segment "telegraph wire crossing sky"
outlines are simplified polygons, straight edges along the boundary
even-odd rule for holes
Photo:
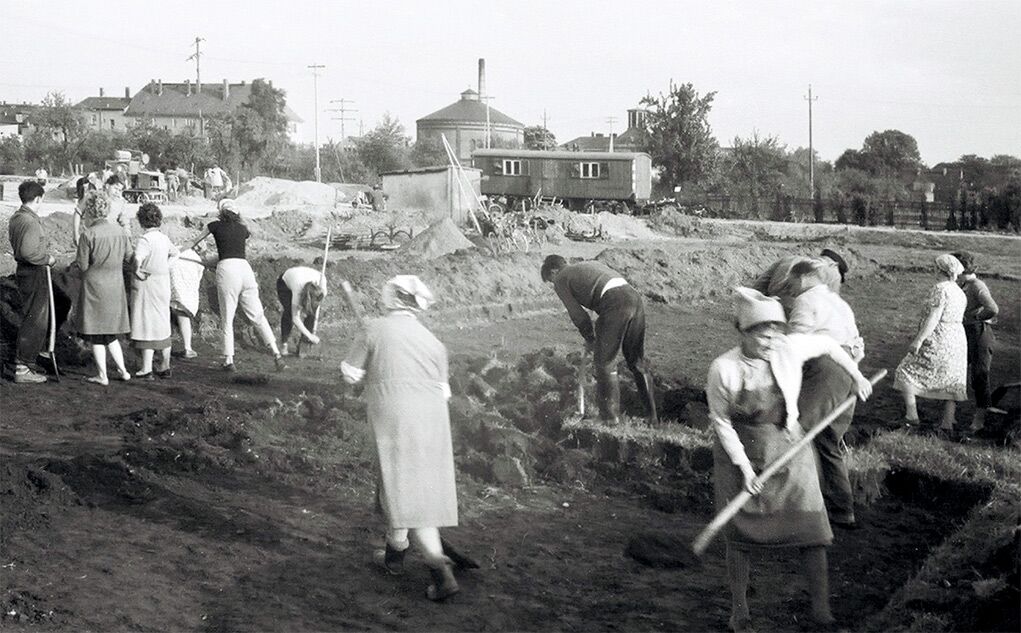
[[[108,95],[139,91],[151,78],[173,83],[194,78],[194,37],[202,37],[202,79],[209,83],[267,78],[287,92],[288,105],[303,119],[302,140],[312,141],[313,83],[309,65],[324,64],[319,81],[320,139],[340,138],[340,122],[330,120],[330,100],[349,99],[367,131],[388,111],[414,136],[415,120],[454,102],[465,88],[477,88],[476,59],[485,57],[491,106],[529,126],[541,124],[544,112],[559,142],[594,132],[609,133],[608,117],[616,117],[615,131],[622,131],[626,112],[648,93],[666,92],[670,82],[691,82],[700,93],[717,92],[709,122],[720,145],[730,145],[735,136],[774,135],[791,148],[808,145],[806,86],[813,85],[814,144],[821,158],[832,161],[876,130],[898,129],[914,136],[928,165],[965,155],[1021,154],[1021,61],[1015,37],[1021,30],[1021,3],[1010,0],[882,2],[652,2],[633,8],[609,2],[519,2],[493,6],[469,2],[252,2],[211,4],[188,0],[130,12],[82,11],[80,3],[64,0],[44,4],[15,0],[4,3],[5,24],[0,42],[0,100],[39,102],[49,90],[61,90],[73,101],[96,95],[101,85]],[[346,123],[348,135],[358,133],[358,121]],[[145,29],[139,28],[137,15],[145,15]]]

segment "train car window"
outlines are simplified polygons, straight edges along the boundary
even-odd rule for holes
[[[522,166],[520,160],[510,159],[504,159],[502,162],[502,173],[506,176],[517,176],[522,175]]]
[[[600,179],[601,169],[606,163],[590,162],[583,162],[579,164],[580,166],[580,178],[585,179]]]

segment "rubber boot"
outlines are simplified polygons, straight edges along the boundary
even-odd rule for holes
[[[440,602],[459,592],[459,586],[453,572],[453,562],[447,559],[438,567],[429,568],[432,582],[427,589],[427,597],[431,600]]]
[[[654,383],[651,374],[648,370],[636,370],[634,374],[636,385],[639,395],[645,404],[648,414],[647,418],[650,425],[656,425],[659,421],[654,392]]]
[[[605,423],[614,424],[619,423],[620,400],[620,394],[619,379],[616,372],[612,372],[603,380],[597,380],[596,393],[601,420]]]

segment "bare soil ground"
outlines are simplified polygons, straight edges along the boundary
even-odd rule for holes
[[[67,358],[64,381],[34,388],[0,384],[0,623],[4,629],[141,630],[578,630],[725,630],[729,607],[721,542],[699,563],[679,555],[671,568],[662,552],[637,562],[634,542],[688,543],[712,516],[710,464],[703,449],[659,460],[608,452],[559,428],[571,405],[578,336],[536,271],[542,253],[500,257],[461,253],[426,262],[388,258],[333,260],[330,275],[349,277],[370,307],[383,278],[398,271],[418,272],[436,289],[442,304],[425,319],[452,352],[452,407],[462,520],[447,536],[482,562],[482,569],[461,575],[462,592],[444,605],[423,598],[429,575],[418,560],[401,579],[384,576],[370,564],[371,549],[381,541],[380,520],[373,510],[372,446],[360,401],[339,382],[339,365],[355,327],[337,292],[324,305],[324,344],[277,375],[269,357],[249,343],[236,359],[243,372],[233,377],[218,370],[214,313],[204,318],[197,360],[175,360],[173,379],[96,387],[79,382],[92,369]],[[705,434],[707,424],[698,396],[710,361],[735,343],[727,288],[789,250],[816,252],[830,242],[766,234],[744,241],[696,238],[551,247],[570,256],[598,256],[622,270],[647,297],[649,351],[672,428]],[[873,630],[892,596],[919,574],[931,554],[960,531],[991,496],[992,484],[934,479],[874,442],[903,414],[889,381],[857,412],[851,444],[890,460],[861,507],[864,530],[838,533],[829,555],[835,615],[851,630]],[[864,370],[896,367],[921,315],[923,298],[935,277],[921,269],[953,239],[934,244],[897,236],[834,243],[853,260],[845,296],[855,309],[868,346]],[[754,561],[752,611],[759,631],[809,630],[806,597],[789,551]],[[1021,286],[1011,270],[988,283],[1001,306],[994,369],[997,384],[1021,375]],[[272,287],[277,274],[314,248],[286,256],[261,256],[254,262],[271,320],[279,313]],[[1017,241],[992,238],[972,248],[997,265],[1016,266]],[[984,608],[989,619],[955,623],[976,630],[1017,630],[1017,615]],[[1007,562],[991,601],[1017,596],[1016,572]],[[978,605],[971,589],[962,584],[959,598]],[[926,402],[921,415],[935,421],[937,408]],[[899,611],[934,611],[907,601]],[[988,560],[975,560],[975,569],[990,575]],[[963,405],[957,416],[966,422],[972,406]],[[981,450],[1014,452],[987,442]]]

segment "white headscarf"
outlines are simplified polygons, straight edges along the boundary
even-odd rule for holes
[[[777,298],[767,296],[754,289],[738,286],[735,290],[735,312],[739,328],[742,332],[758,324],[767,322],[786,323],[786,319],[783,307]]]
[[[382,289],[381,300],[383,307],[388,310],[409,310],[417,312],[425,310],[435,302],[435,298],[427,286],[416,275],[397,275],[386,282]]]

